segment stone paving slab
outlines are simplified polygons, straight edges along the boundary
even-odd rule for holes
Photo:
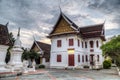
[[[31,72],[27,74],[23,74],[22,76],[17,77],[13,77],[1,78],[0,80],[120,80],[120,76],[117,75],[117,72],[115,68],[110,69],[96,70],[85,70],[87,69],[79,70],[70,70],[50,69],[38,70],[35,72]]]

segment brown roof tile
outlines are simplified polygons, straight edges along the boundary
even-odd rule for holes
[[[104,24],[98,24],[96,25],[92,25],[85,27],[79,28],[80,33],[83,38],[92,38],[99,37],[104,40],[105,40],[105,37],[103,33],[102,33],[104,30]]]
[[[51,46],[52,45],[48,44],[42,42],[36,41],[36,42],[40,48],[40,50],[41,48],[44,53],[43,57],[50,57],[50,52]],[[36,47],[35,41],[34,44],[32,46],[31,50],[34,49],[35,45]]]
[[[4,25],[0,24],[0,45],[10,45],[9,35],[7,25]]]

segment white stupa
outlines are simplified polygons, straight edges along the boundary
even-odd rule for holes
[[[20,34],[20,28],[19,28],[17,36],[17,40],[16,38],[13,48],[10,50],[11,56],[9,64],[11,67],[12,71],[19,70],[21,70],[23,66],[22,60],[21,59],[23,51],[21,48]]]

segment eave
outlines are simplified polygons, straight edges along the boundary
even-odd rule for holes
[[[79,31],[70,31],[72,32],[67,32],[61,33],[51,34],[48,36],[46,37],[49,38],[50,38],[54,36],[57,36],[69,34],[79,34]]]

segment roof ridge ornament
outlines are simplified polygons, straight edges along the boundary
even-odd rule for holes
[[[60,14],[62,13],[62,9],[61,8],[59,4]]]
[[[39,46],[36,39],[35,38],[34,33],[32,31],[34,41],[37,46],[38,47],[41,52],[43,50],[39,47]],[[41,53],[41,54],[42,54],[43,53]]]
[[[106,22],[106,17],[103,23],[103,26]]]
[[[7,27],[9,23],[9,20],[6,24]]]
[[[59,6],[60,14],[62,14],[61,4],[60,6],[61,3],[61,0],[59,0]]]

